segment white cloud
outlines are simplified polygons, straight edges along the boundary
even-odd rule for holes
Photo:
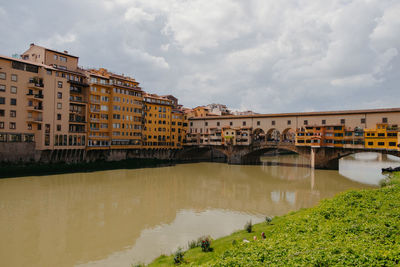
[[[130,47],[129,46],[125,44],[124,46],[124,50],[129,54],[132,60],[132,63],[135,64],[135,62],[144,62],[150,64],[154,67],[161,69],[169,69],[170,67],[169,65],[163,57],[160,57],[154,56],[144,51],[142,51],[138,49]]]
[[[231,108],[246,108],[261,112],[281,112],[345,108],[372,108],[383,103],[398,105],[396,101],[400,98],[399,83],[400,53],[400,3],[396,0],[334,0],[330,1],[222,0],[209,1],[199,0],[114,0],[99,0],[88,3],[76,0],[65,1],[62,8],[70,23],[66,24],[62,14],[47,12],[45,17],[34,16],[47,7],[51,10],[58,8],[56,1],[44,0],[48,3],[39,7],[31,1],[25,0],[24,8],[15,16],[1,16],[0,32],[9,38],[0,40],[4,55],[15,53],[15,45],[34,41],[58,50],[70,50],[88,65],[104,65],[111,69],[134,74],[138,81],[149,91],[175,94],[185,105],[194,106],[215,102],[227,103]],[[8,11],[22,6],[14,1],[9,1],[0,7]],[[101,8],[91,9],[93,2]]]
[[[139,8],[134,7],[130,7],[125,13],[124,18],[125,16],[125,20],[133,22],[148,21],[152,21],[155,19],[155,15],[154,14],[150,14],[146,12]]]
[[[57,33],[47,39],[39,41],[40,44],[47,47],[51,47],[56,48],[66,46],[71,43],[75,42],[77,39],[77,38],[76,34],[71,33],[61,34]],[[59,49],[62,50],[64,49]]]

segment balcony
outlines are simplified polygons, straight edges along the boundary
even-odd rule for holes
[[[100,111],[100,109],[95,109],[91,108],[90,111],[93,113],[99,113]]]
[[[42,89],[44,88],[44,84],[42,80],[43,79],[35,78],[37,77],[30,79],[28,83],[28,86],[29,88]]]
[[[41,106],[29,106],[26,108],[30,111],[41,112],[43,112],[43,107]]]
[[[85,99],[81,97],[76,97],[70,96],[70,102],[76,104],[85,105],[86,103]]]
[[[69,83],[74,85],[86,87],[89,87],[89,84],[85,82],[78,81],[72,80],[68,80]]]
[[[30,118],[27,118],[27,121],[33,123],[42,123],[43,119],[44,118],[38,117],[34,117]]]
[[[90,127],[90,130],[93,131],[99,131],[101,129],[98,128]]]
[[[90,121],[93,122],[98,122],[101,120],[98,118],[90,118]]]

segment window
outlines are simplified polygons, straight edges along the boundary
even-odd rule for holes
[[[10,117],[16,117],[16,111],[14,110],[10,110]]]
[[[46,72],[48,75],[52,75],[52,70],[46,70]]]
[[[17,87],[13,86],[11,86],[10,91],[11,93],[16,94],[17,92]]]
[[[16,129],[16,123],[14,122],[10,122],[9,128],[12,129]]]
[[[57,114],[57,120],[61,120],[62,116],[61,114]]]
[[[277,122],[273,121],[272,120],[271,125],[275,125],[276,123]]]
[[[385,117],[383,118],[382,119],[382,123],[387,123],[388,121],[389,120]]]
[[[2,110],[1,108],[0,113],[0,117],[4,117],[5,115],[5,110]]]
[[[0,129],[4,129],[4,122],[0,122]]]
[[[340,122],[341,124],[345,124],[345,119],[341,119]]]
[[[396,146],[396,142],[389,142],[389,146]]]
[[[287,125],[291,125],[291,120],[288,120],[287,123]]]
[[[62,93],[60,92],[57,93],[57,98],[60,99],[62,99]]]
[[[6,90],[6,86],[4,85],[0,85],[0,92],[5,92]]]
[[[308,125],[308,120],[304,120],[304,125]]]
[[[385,143],[383,142],[378,142],[378,146],[384,146]]]
[[[5,104],[5,98],[4,97],[0,97],[0,104]]]
[[[246,121],[243,121],[242,124],[244,126],[246,126]]]
[[[230,122],[230,126],[234,125],[233,124],[233,122]]]
[[[11,106],[12,105],[16,105],[17,103],[17,99],[11,98],[10,101]]]
[[[0,72],[0,79],[5,80],[6,78],[6,73],[2,72]]]
[[[220,122],[217,122],[217,126],[220,126]]]
[[[208,126],[208,122],[205,122],[205,126]],[[173,124],[175,124],[174,121]]]
[[[326,124],[326,120],[322,120],[322,125],[325,125]]]
[[[361,118],[361,123],[364,124],[366,123],[366,119],[365,118]]]
[[[60,61],[65,62],[67,62],[67,58],[63,56],[61,56],[59,57]]]
[[[260,126],[260,121],[257,121],[257,126]]]
[[[58,124],[57,127],[57,131],[61,131],[61,125]]]
[[[58,88],[62,88],[63,86],[63,82],[62,81],[58,81]]]
[[[190,126],[193,126],[193,122],[190,122]]]
[[[57,103],[57,107],[58,109],[62,109],[62,103]]]
[[[11,76],[11,80],[15,82],[17,82],[18,78],[19,77],[15,74],[12,74]]]

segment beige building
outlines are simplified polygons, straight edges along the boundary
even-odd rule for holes
[[[216,136],[214,138],[222,141],[221,134],[223,129],[229,129],[248,128],[253,138],[257,135],[260,140],[269,141],[273,141],[294,142],[295,132],[303,128],[310,126],[342,125],[346,130],[350,132],[356,129],[363,129],[375,127],[376,124],[381,123],[395,124],[400,125],[400,108],[391,108],[387,109],[356,110],[342,111],[318,112],[291,113],[275,114],[262,114],[239,116],[213,116],[190,118],[189,123],[188,145],[194,145],[203,144],[211,140],[210,136],[204,135],[204,133],[209,133]]]
[[[66,51],[62,52],[56,51],[32,44],[29,49],[21,55],[24,60],[42,65],[46,73],[32,78],[36,81],[39,80],[39,85],[42,81],[45,89],[41,90],[43,95],[41,98],[36,97],[37,92],[41,89],[37,86],[28,90],[28,106],[39,107],[43,108],[42,115],[33,113],[40,113],[33,110],[32,114],[33,122],[43,129],[37,132],[39,140],[44,138],[44,142],[37,142],[37,149],[41,150],[48,149],[84,149],[86,146],[86,126],[87,96],[87,89],[88,85],[85,72],[78,67],[78,57],[71,55]],[[37,118],[43,118],[41,126],[34,120]],[[45,132],[43,138],[40,131]],[[31,128],[37,129],[36,126]],[[28,118],[32,115],[28,114]]]

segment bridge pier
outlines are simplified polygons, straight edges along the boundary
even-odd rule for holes
[[[342,155],[335,150],[337,149],[331,148],[311,148],[310,155],[311,164],[311,168],[316,169],[321,169],[338,170],[339,168],[339,159]]]

